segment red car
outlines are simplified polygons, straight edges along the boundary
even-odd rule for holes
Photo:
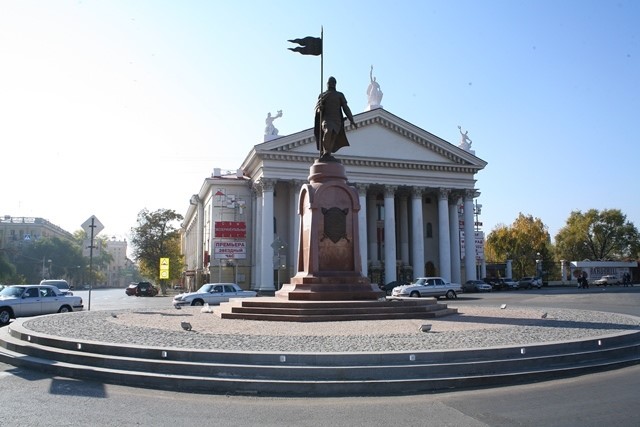
[[[148,296],[152,297],[158,295],[158,289],[149,282],[139,282],[137,283],[133,283],[128,286],[125,290],[126,295],[131,296]]]

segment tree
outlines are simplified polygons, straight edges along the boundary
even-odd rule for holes
[[[37,283],[42,279],[46,278],[57,279],[68,279],[75,275],[77,270],[77,266],[82,264],[81,247],[72,241],[55,237],[44,237],[37,240],[26,242],[22,241],[17,245],[13,246],[11,254],[12,262],[15,266],[17,275],[20,276],[20,281],[24,283]]]
[[[82,249],[83,257],[83,261],[76,266],[77,271],[75,273],[76,279],[79,283],[81,277],[84,277],[84,283],[90,283],[94,285],[98,283],[106,283],[107,279],[107,271],[110,264],[113,260],[113,256],[105,249],[107,245],[108,238],[104,236],[94,236],[92,265],[91,278],[89,275],[90,253],[85,250],[88,248],[90,238],[84,230],[77,230],[73,235],[75,241]],[[87,245],[87,248],[83,246]]]
[[[180,277],[183,265],[180,253],[180,239],[179,230],[173,225],[184,218],[173,210],[161,209],[151,213],[145,208],[139,212],[137,221],[138,226],[132,229],[132,235],[133,255],[140,267],[141,272],[147,277],[160,281],[162,293],[166,294],[166,282],[159,277],[159,266],[160,258],[170,258],[169,279],[176,279]]]
[[[6,255],[4,250],[0,250],[0,284],[5,283],[12,280],[16,273],[16,269],[14,265],[10,262]]]
[[[537,262],[551,259],[553,251],[550,240],[548,229],[540,219],[520,213],[518,217],[511,226],[499,225],[488,235],[486,243],[486,253],[494,257],[494,261],[511,259],[513,263],[513,272],[516,278],[528,275],[535,275]]]
[[[640,236],[634,224],[627,220],[626,216],[618,209],[602,210],[591,209],[585,212],[577,211],[572,211],[566,223],[556,236],[556,252],[561,259],[577,261],[586,259],[603,261],[608,260],[615,260],[636,259],[640,246]]]

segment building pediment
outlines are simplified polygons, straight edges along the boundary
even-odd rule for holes
[[[350,146],[340,150],[335,156],[344,164],[351,179],[354,174],[368,174],[374,169],[379,173],[391,174],[395,172],[399,177],[422,172],[427,173],[466,175],[467,179],[486,166],[486,162],[472,154],[382,109],[377,109],[354,115],[358,128],[348,125],[346,129]],[[307,171],[309,166],[318,156],[313,130],[309,128],[301,132],[256,145],[243,164],[242,168],[248,176],[264,173],[265,169],[282,167],[293,170],[302,167]],[[286,173],[275,176],[286,177]]]

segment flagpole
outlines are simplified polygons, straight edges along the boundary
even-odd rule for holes
[[[320,55],[321,59],[320,87],[320,91],[319,100],[323,92],[322,87],[323,89],[323,61],[324,53],[323,30],[323,26],[321,26],[321,38],[320,36],[321,44],[321,51]],[[320,153],[322,153],[322,110],[320,110],[319,113],[318,134],[314,136],[316,136],[319,148]],[[314,132],[315,134],[315,129]]]
[[[320,88],[320,93],[324,92],[323,91],[323,61],[324,51],[323,32],[323,26],[321,26],[321,44],[322,48],[321,53],[321,69]]]

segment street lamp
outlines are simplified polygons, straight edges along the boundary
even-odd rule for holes
[[[46,257],[43,256],[42,261],[42,278],[43,280],[51,277],[51,266],[52,260],[50,259],[46,260]],[[45,263],[46,262],[48,262],[48,269]]]
[[[536,257],[537,255],[536,262],[536,277],[539,277],[541,280],[542,278],[542,260],[540,252],[537,252]]]

